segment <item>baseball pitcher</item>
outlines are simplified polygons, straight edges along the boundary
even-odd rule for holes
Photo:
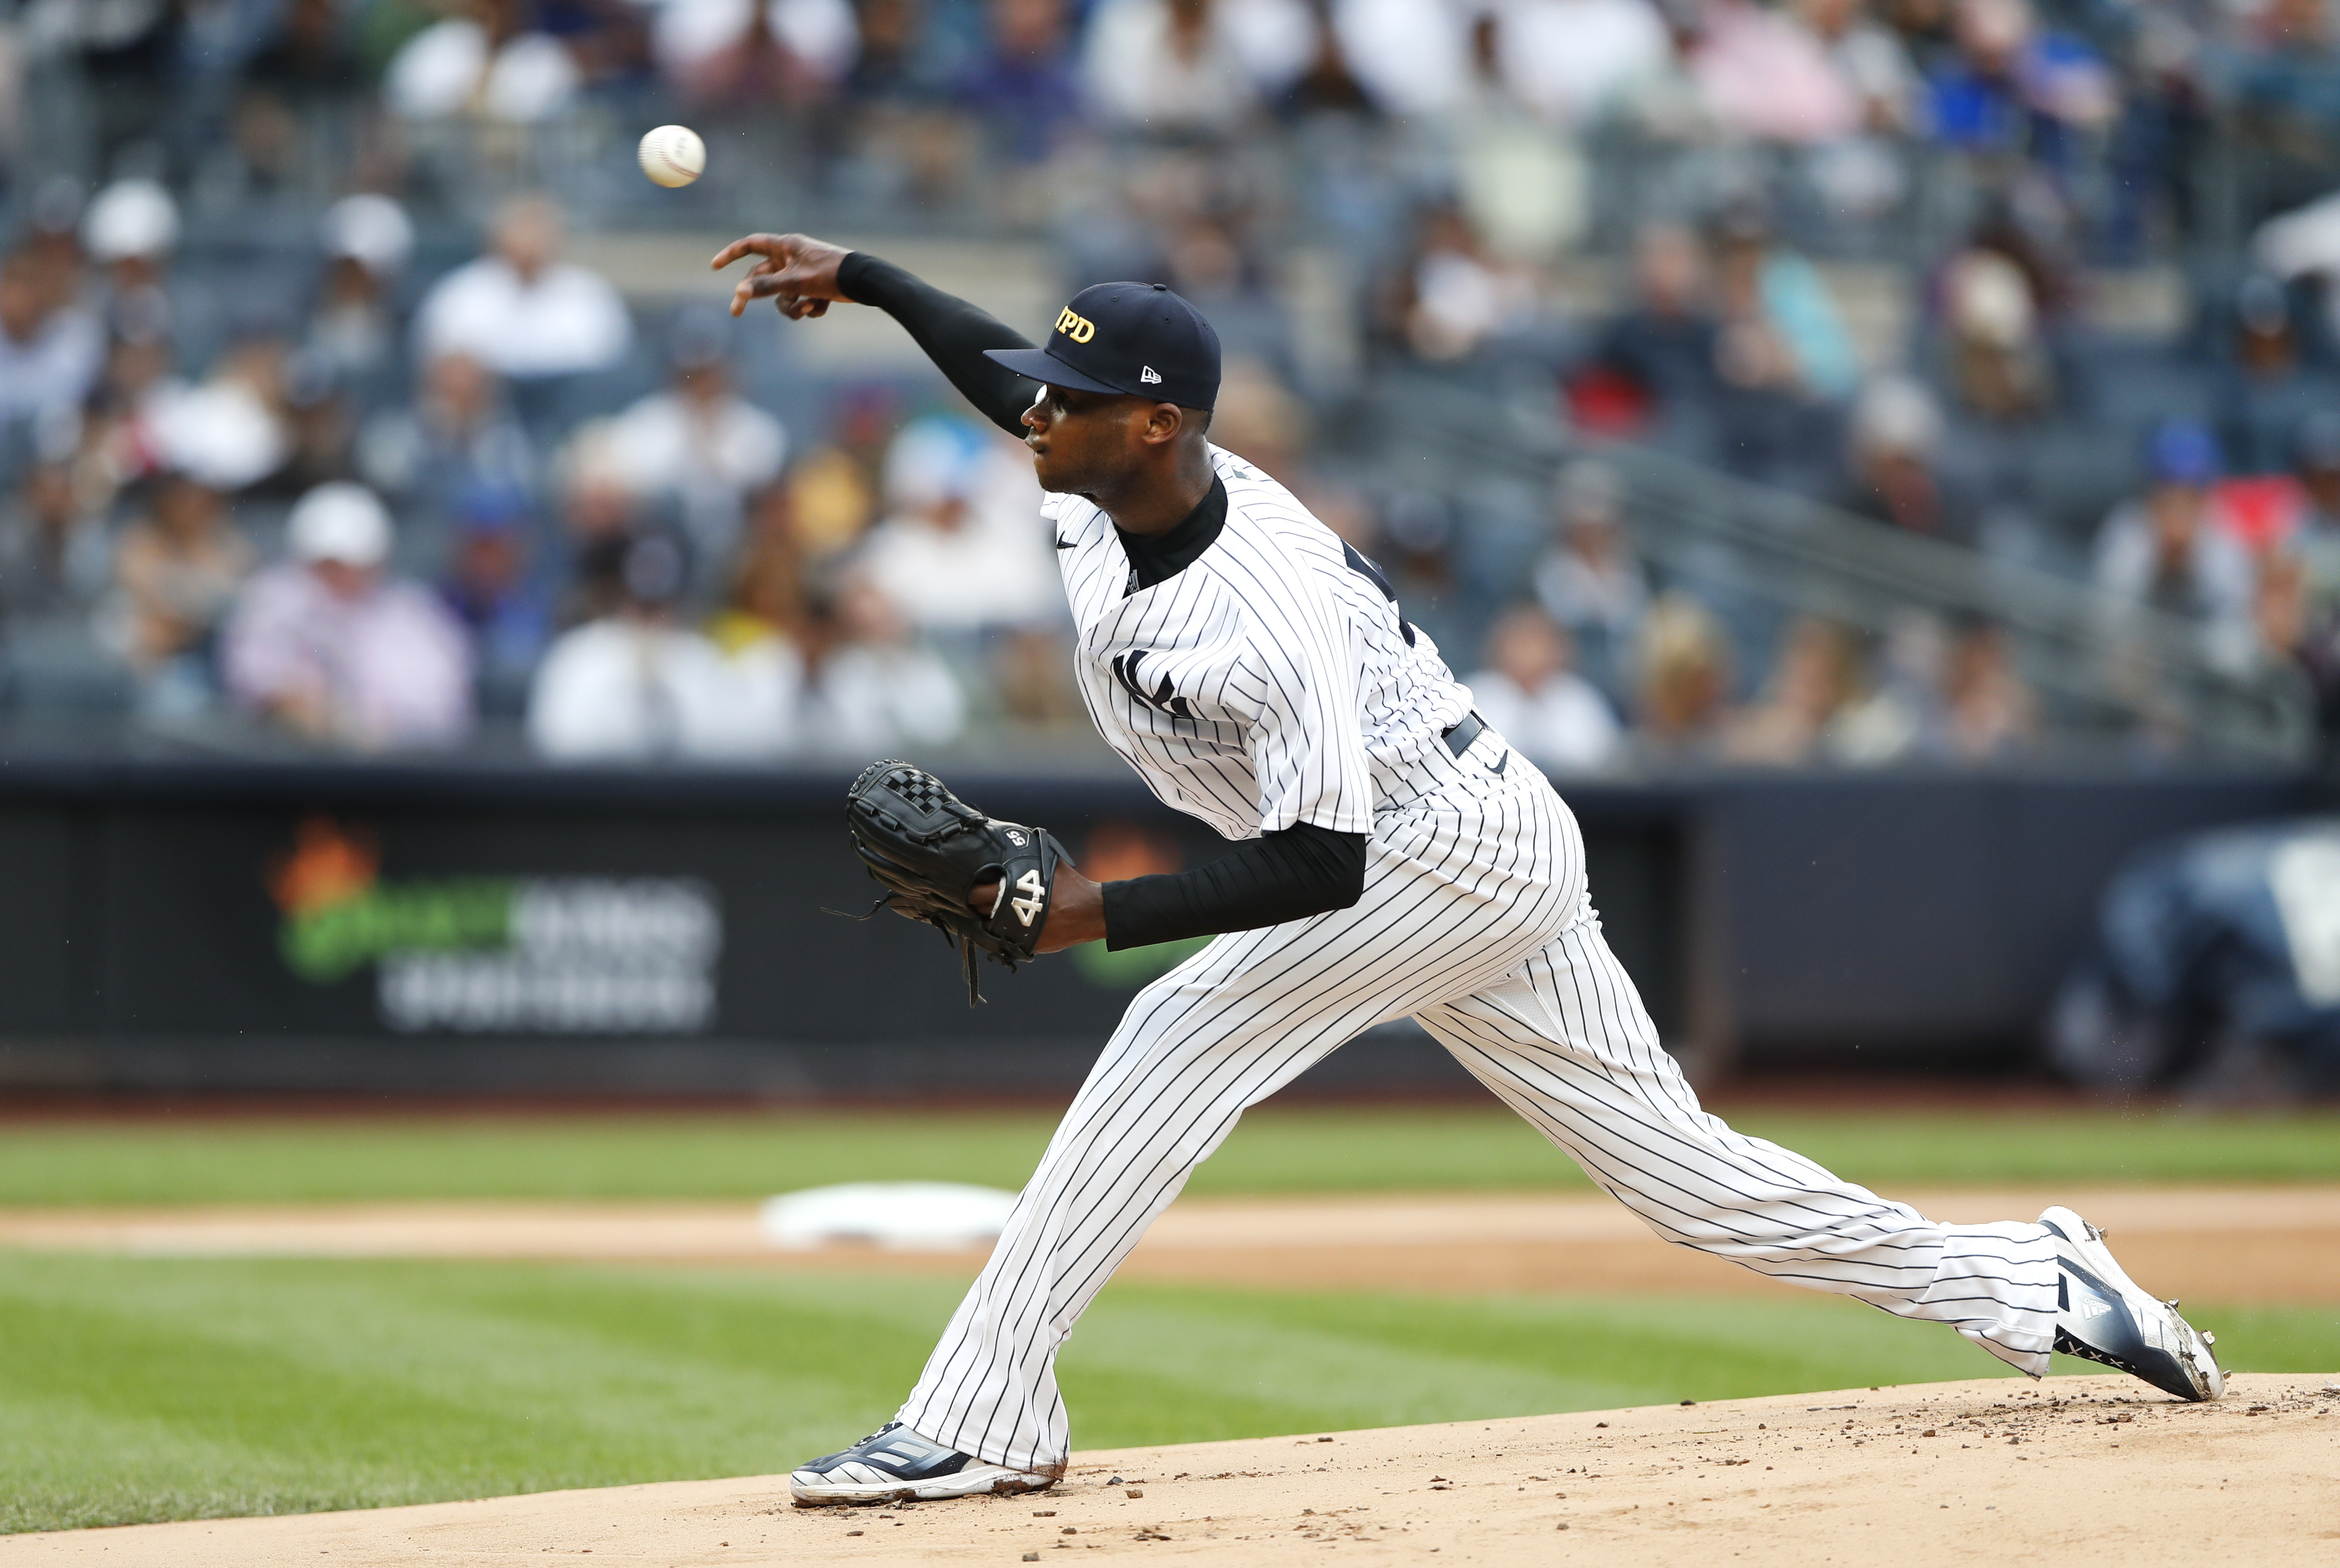
[[[1239,844],[1227,857],[1185,873],[1099,883],[1083,875],[1041,831],[991,820],[907,763],[878,764],[855,784],[848,814],[856,845],[898,912],[935,922],[966,946],[1009,962],[1096,940],[1118,949],[1208,933],[1215,941],[1137,994],[1063,1119],[997,1243],[895,1420],[855,1446],[807,1462],[791,1478],[799,1504],[870,1504],[1044,1489],[1062,1476],[1070,1437],[1053,1366],[1059,1345],[1120,1262],[1244,1112],[1365,1029],[1407,1015],[1666,1240],[1722,1256],[1775,1278],[1945,1325],[2036,1378],[2057,1349],[2125,1370],[2182,1399],[2216,1399],[2224,1383],[2206,1336],[2127,1279],[2092,1226],[2059,1207],[2029,1222],[1943,1226],[1703,1112],[1602,937],[1573,815],[1542,774],[1483,721],[1429,638],[1406,621],[1383,575],[1268,476],[1206,439],[1221,372],[1218,339],[1200,312],[1158,283],[1102,283],[1075,296],[1037,348],[987,314],[876,257],[797,235],[757,235],[728,246],[714,265],[759,257],[734,293],[733,313],[768,297],[792,321],[850,302],[887,311],[979,410],[1029,448],[1076,629],[1079,685],[1096,727],[1164,801]]]

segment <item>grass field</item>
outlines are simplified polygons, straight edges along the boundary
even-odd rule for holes
[[[546,1488],[773,1471],[861,1435],[887,1415],[912,1379],[959,1289],[935,1278],[459,1263],[177,1260],[0,1254],[0,1531],[421,1501]],[[1084,1446],[1209,1439],[1987,1375],[1998,1365],[1953,1336],[1834,1298],[1427,1297],[1165,1287],[1113,1285],[1066,1349],[1063,1376]],[[861,1178],[937,1178],[1020,1185],[1047,1137],[1049,1115],[815,1114],[14,1124],[0,1129],[0,1205],[84,1205],[445,1198],[726,1198]],[[1734,1119],[1875,1187],[1920,1183],[2340,1180],[2340,1119],[1859,1112],[1751,1112]],[[1548,1189],[1583,1186],[1574,1168],[1501,1109],[1268,1109],[1253,1115],[1190,1187],[1198,1194]],[[2240,1369],[2328,1372],[2340,1366],[2340,1315],[2321,1309],[2190,1306]]]
[[[1036,1111],[913,1115],[849,1112],[624,1118],[561,1116],[283,1121],[91,1122],[0,1127],[0,1205],[113,1205],[431,1198],[745,1198],[842,1180],[938,1178],[1020,1188],[1044,1147],[1055,1116]],[[2060,1180],[2081,1182],[2340,1180],[2340,1116],[2207,1117],[2110,1111],[1902,1113],[1872,1109],[1785,1112],[1765,1109],[1731,1119],[1871,1187]],[[1493,1108],[1264,1109],[1252,1113],[1188,1187],[1196,1194],[1566,1189],[1587,1186],[1579,1170],[1509,1112]]]
[[[958,1294],[947,1280],[462,1264],[152,1260],[1,1256],[0,1531],[355,1506],[682,1477],[768,1473],[858,1436],[891,1413]],[[1115,1285],[1066,1346],[1062,1375],[1085,1447],[1265,1435],[1988,1375],[1998,1365],[1945,1330],[1903,1324],[1846,1301],[1786,1294],[1774,1302],[1506,1297],[1469,1303],[1397,1297],[1241,1292]],[[2256,1309],[2212,1317],[2242,1367],[2307,1370],[2340,1366],[2340,1334],[2326,1313]]]

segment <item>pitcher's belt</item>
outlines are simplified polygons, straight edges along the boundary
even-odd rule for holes
[[[1460,721],[1442,732],[1442,738],[1452,754],[1459,759],[1477,739],[1484,728],[1484,721],[1474,710],[1469,713]]]

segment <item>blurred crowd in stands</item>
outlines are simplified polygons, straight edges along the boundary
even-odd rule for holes
[[[1205,310],[1231,356],[1214,439],[1274,473],[1387,573],[1495,725],[1552,768],[2016,760],[2051,745],[2056,706],[1989,605],[1855,626],[1812,606],[1745,606],[1650,557],[1622,450],[1653,451],[1998,565],[2092,587],[2106,615],[2180,627],[2226,676],[2290,680],[2340,711],[2340,29],[2327,0],[0,0],[0,606],[8,713],[267,745],[402,752],[519,738],[550,758],[775,759],[1079,733],[1062,607],[1026,460],[928,376],[815,360],[784,331],[580,265],[570,234],[845,224],[848,233],[999,244],[1049,269],[1047,298],[1104,277],[1160,278]],[[1386,433],[1442,389],[1526,388],[1573,457],[1501,507],[1392,471]],[[630,170],[633,136],[666,118],[697,124],[714,151],[700,188],[658,192]]]

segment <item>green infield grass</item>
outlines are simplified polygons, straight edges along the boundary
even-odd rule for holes
[[[801,1111],[781,1114],[464,1116],[368,1119],[14,1122],[0,1129],[0,1205],[111,1205],[463,1198],[741,1198],[842,1180],[935,1178],[1020,1187],[1044,1147],[1055,1116],[1042,1111],[916,1113]],[[1731,1119],[1871,1187],[2018,1182],[2340,1181],[2340,1116],[2210,1117],[2095,1110],[2055,1112],[1765,1109],[1736,1114]],[[1586,1188],[1578,1169],[1500,1106],[1418,1109],[1268,1107],[1253,1112],[1189,1186],[1208,1194]]]
[[[455,1263],[129,1259],[17,1254],[0,1259],[0,1531],[386,1504],[562,1487],[778,1472],[872,1430],[907,1388],[960,1290],[944,1279]],[[1121,1284],[1111,1287],[1066,1347],[1062,1374],[1082,1447],[1224,1438],[2008,1374],[1944,1328],[1900,1322],[1845,1300],[1782,1292],[1776,1299],[1498,1298],[1472,1302],[1386,1295],[1263,1292]],[[2328,1309],[2199,1309],[2237,1368],[2305,1371],[2340,1367],[2340,1324]]]

